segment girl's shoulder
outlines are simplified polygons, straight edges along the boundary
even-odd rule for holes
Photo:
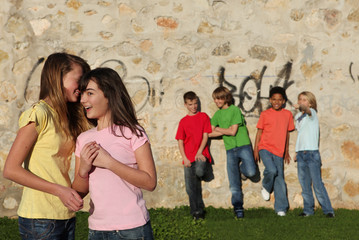
[[[38,124],[37,125],[47,121],[49,118],[53,117],[54,113],[55,113],[53,109],[44,101],[40,100],[27,109],[21,114],[19,119],[20,127],[24,126],[30,122],[34,122]]]
[[[133,132],[129,127],[121,125],[113,125],[113,129],[116,135],[118,136],[122,136],[126,138],[130,139],[139,135],[146,135],[145,129],[141,126],[140,125],[136,125],[136,132]]]

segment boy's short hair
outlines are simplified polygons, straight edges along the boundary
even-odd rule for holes
[[[229,107],[232,103],[233,105],[233,98],[232,94],[229,90],[228,88],[222,86],[215,89],[212,94],[213,99],[223,99],[226,101],[224,102],[228,104]]]
[[[287,96],[284,88],[277,86],[273,87],[270,90],[269,96],[270,98],[275,94],[281,94],[285,101],[289,100],[287,98]]]
[[[183,97],[184,101],[185,104],[186,102],[186,100],[193,100],[198,98],[195,92],[191,91],[189,91],[185,93]]]

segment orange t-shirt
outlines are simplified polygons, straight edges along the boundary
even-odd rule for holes
[[[260,116],[259,120],[257,124],[257,128],[263,130],[259,143],[258,148],[260,150],[264,149],[279,157],[283,157],[284,153],[287,135],[287,131],[293,131],[295,127],[294,126],[293,115],[289,110],[283,109],[277,111],[272,108],[263,111]]]

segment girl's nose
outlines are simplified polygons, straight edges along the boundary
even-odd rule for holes
[[[86,102],[85,94],[81,94],[80,102],[82,102],[80,103]]]

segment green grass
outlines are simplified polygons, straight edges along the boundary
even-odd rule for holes
[[[151,222],[154,233],[156,239],[172,240],[179,239],[183,240],[188,239],[214,239],[218,240],[235,239],[263,239],[267,240],[276,239],[284,240],[309,239],[332,240],[359,239],[359,210],[335,209],[336,217],[332,219],[326,218],[320,209],[316,211],[315,216],[305,217],[299,217],[298,215],[303,210],[299,209],[295,209],[288,212],[286,217],[277,217],[272,209],[263,208],[249,209],[245,211],[245,218],[240,220],[236,220],[231,209],[207,207],[205,220],[194,221],[189,214],[189,207],[184,206],[173,209],[157,208],[159,209],[150,209]],[[14,240],[19,239],[18,231],[17,220],[6,218],[0,218],[0,240]],[[87,224],[88,213],[82,212],[77,213],[77,220],[76,239],[81,240],[86,240],[88,231]]]

